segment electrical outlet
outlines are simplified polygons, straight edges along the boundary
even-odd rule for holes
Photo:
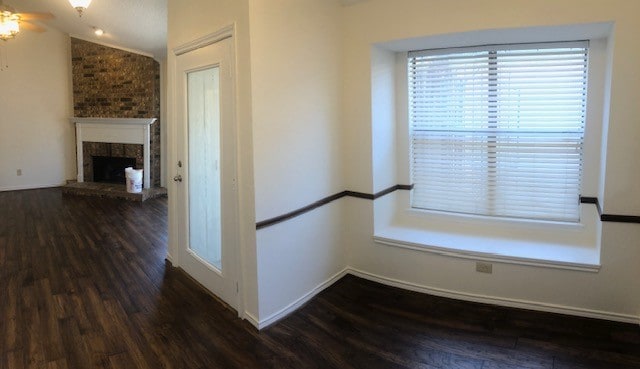
[[[478,272],[490,274],[492,273],[492,265],[491,263],[483,262],[476,262],[476,271]]]
[[[22,174],[22,169],[17,169],[17,176],[21,176]]]

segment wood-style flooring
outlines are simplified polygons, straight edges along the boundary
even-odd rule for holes
[[[181,271],[167,266],[164,260],[167,245],[166,199],[160,198],[141,203],[102,198],[62,196],[60,188],[0,193],[0,369],[33,368],[60,369],[109,368],[118,369],[195,368],[463,368],[467,369],[546,368],[566,369],[573,368],[640,368],[640,330],[639,326],[461,302],[395,289],[350,276],[343,278],[296,312],[260,333],[204,291]]]

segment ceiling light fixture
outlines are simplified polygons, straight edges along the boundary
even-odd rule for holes
[[[19,33],[19,22],[20,18],[17,14],[6,11],[0,11],[0,40],[5,41],[15,37],[15,35]]]
[[[92,0],[69,0],[70,4],[77,10],[80,17],[82,16],[84,10],[86,10],[90,4]]]
[[[104,30],[103,30],[99,28],[95,28],[94,26],[94,31],[95,35],[100,36],[104,35]]]

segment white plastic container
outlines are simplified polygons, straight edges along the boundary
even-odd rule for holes
[[[126,189],[128,193],[138,193],[142,192],[143,176],[143,169],[134,169],[130,167],[125,168],[126,184]]]

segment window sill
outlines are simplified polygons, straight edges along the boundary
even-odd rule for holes
[[[580,245],[566,245],[505,238],[481,237],[463,234],[432,231],[394,225],[389,225],[375,232],[373,239],[376,243],[452,257],[551,268],[592,272],[598,272],[600,268],[600,247]]]

